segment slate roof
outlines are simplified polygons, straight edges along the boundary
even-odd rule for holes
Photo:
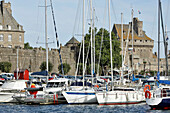
[[[7,30],[8,28],[6,27],[11,26],[11,30],[19,30],[19,26],[21,26],[21,30],[23,31],[22,26],[17,23],[19,22],[17,22],[9,11],[10,10],[5,7],[4,8],[4,4],[11,4],[9,3],[5,3],[4,2],[2,6],[2,3],[1,1],[0,8],[0,25],[4,26],[3,27],[3,30]],[[3,6],[3,8],[1,7]]]
[[[79,44],[80,42],[74,37],[72,37],[66,44],[66,45],[71,44]]]
[[[153,40],[147,36],[143,30],[143,36],[142,37],[137,35],[138,34],[134,31],[136,30],[133,30],[134,35],[134,39],[141,40]],[[119,38],[121,38],[121,24],[114,24],[113,30],[114,32],[114,28],[115,29]],[[126,33],[123,33],[123,39],[127,39],[128,34],[129,24],[123,24],[123,31]],[[132,35],[131,32],[132,32],[130,29],[129,38],[130,39],[132,39]]]

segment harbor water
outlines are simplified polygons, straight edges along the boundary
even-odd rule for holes
[[[0,104],[0,113],[170,113],[170,110],[150,110],[150,107],[144,103],[140,104],[134,105],[119,105],[109,106],[91,105],[69,105],[65,104],[61,105],[25,105],[7,104]]]

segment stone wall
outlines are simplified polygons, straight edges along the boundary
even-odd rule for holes
[[[18,48],[18,65],[20,69],[29,69],[31,72],[40,71],[40,68],[39,68],[42,62],[46,61],[46,51],[41,48],[35,48],[32,50],[28,49],[24,49],[20,48],[19,50]],[[15,72],[13,71],[16,70],[17,64],[17,49],[15,48],[9,48],[1,47],[0,50],[0,62],[4,61],[11,62],[12,64],[11,72]],[[76,64],[74,51],[70,51],[70,48],[68,47],[62,47],[61,52],[62,59],[63,63],[67,63],[70,64],[71,68],[71,69],[68,74],[70,75],[74,75],[75,71],[75,66]],[[51,49],[49,52],[49,60],[54,66],[52,72],[57,72],[58,74],[58,67],[60,63],[59,54],[57,49]]]

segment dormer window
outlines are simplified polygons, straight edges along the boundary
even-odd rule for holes
[[[4,29],[3,28],[2,24],[1,26],[0,24],[0,30]]]
[[[11,30],[11,26],[9,25],[7,25],[7,29],[10,30]]]
[[[12,48],[12,45],[8,45],[8,48]]]
[[[21,26],[19,24],[19,29],[21,32]]]

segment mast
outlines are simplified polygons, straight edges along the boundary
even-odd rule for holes
[[[46,51],[46,70],[48,74],[48,43],[47,30],[47,0],[45,0],[45,37]],[[47,77],[47,82],[48,80],[48,75]]]
[[[85,10],[85,0],[83,0],[83,20],[82,24],[83,24],[82,30],[82,34],[83,44],[83,90],[84,88],[84,72],[85,74],[84,70],[85,72],[84,65],[84,42],[85,44],[84,39],[84,32],[85,28],[84,23],[85,12],[84,14]]]
[[[112,43],[111,30],[111,23],[110,10],[110,0],[109,0],[108,4],[109,12],[109,26],[110,40],[110,53],[111,65],[111,69],[112,83],[112,92],[113,90],[113,69],[112,56]]]
[[[159,71],[160,60],[159,62],[160,59],[160,0],[158,0],[158,73]]]
[[[91,15],[90,19],[91,31],[91,68],[92,82],[93,85],[93,43],[92,45],[93,42],[92,37],[93,33],[92,35],[93,30],[92,27],[93,27],[92,24],[92,0],[90,0],[90,5]]]
[[[93,56],[94,58],[94,64],[93,62],[94,66],[93,70],[94,68],[94,74],[95,72],[95,9],[93,7],[93,39],[94,43],[93,41],[93,46],[94,52],[93,50],[94,54]]]
[[[165,51],[164,50],[165,54],[166,68],[165,72],[165,76],[168,76],[168,63],[167,50],[167,42],[166,42],[164,29],[163,16],[162,11],[161,0],[160,0],[159,9],[160,10],[161,22],[162,27],[163,39]]]
[[[134,74],[133,69],[133,37],[134,39],[133,32],[133,12],[134,12],[132,8],[132,76]]]
[[[122,68],[121,77],[123,81],[123,64],[124,66],[123,57],[123,13],[121,13],[121,32],[122,44]]]
[[[64,74],[63,65],[61,55],[61,46],[60,48],[58,37],[56,24],[55,19],[53,7],[52,2],[52,0],[50,0],[51,4],[51,8],[53,20],[54,27],[56,39],[57,43],[57,47],[60,49],[58,49],[59,53],[59,55],[61,66],[63,76]]]
[[[18,79],[18,70],[19,72],[18,63],[18,52],[19,54],[18,50],[18,46],[17,49],[17,75],[16,79]]]

